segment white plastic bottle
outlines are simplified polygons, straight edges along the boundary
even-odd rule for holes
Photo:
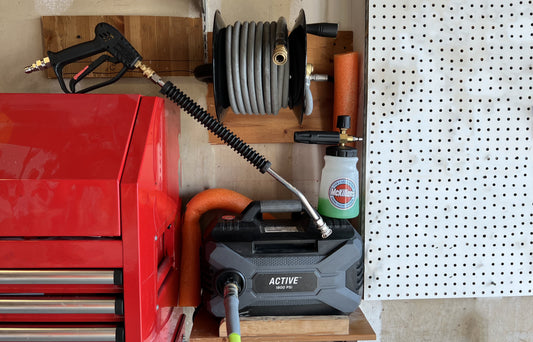
[[[359,213],[359,176],[357,168],[357,149],[345,146],[331,146],[326,149],[325,164],[322,173],[319,193],[318,210],[320,214],[328,217],[346,219],[357,217]]]

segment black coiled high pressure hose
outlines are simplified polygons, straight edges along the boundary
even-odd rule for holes
[[[159,91],[169,99],[178,105],[204,126],[227,144],[255,167],[263,174],[270,168],[271,163],[260,154],[234,134],[234,133],[213,117],[210,114],[191,99],[169,81],[167,81]]]

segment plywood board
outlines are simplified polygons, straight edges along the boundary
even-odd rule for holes
[[[42,29],[44,53],[51,51],[55,52],[94,39],[94,30],[96,25],[101,22],[106,22],[117,28],[139,53],[143,56],[143,60],[162,76],[190,76],[196,66],[203,64],[203,51],[202,24],[200,18],[165,17],[145,16],[43,16],[42,21]],[[115,65],[106,63],[86,77],[112,77],[123,67],[119,64]],[[73,76],[98,57],[98,55],[71,64],[64,69],[64,76],[68,78]],[[126,73],[126,77],[142,77],[141,73],[136,71]],[[48,78],[55,78],[54,70],[48,69]]]
[[[265,316],[263,317],[241,317],[240,322],[241,336],[280,336],[297,335],[303,333],[311,335],[345,335],[349,333],[349,320],[348,316],[291,316],[287,317],[279,316]],[[226,322],[224,318],[219,325],[219,336],[223,337],[227,336]]]
[[[309,130],[332,130],[333,94],[333,82],[311,82],[311,90],[313,95],[314,109],[311,115],[304,117],[301,127],[297,118],[291,109],[287,108],[283,109],[276,115],[233,114],[230,107],[223,119],[226,126],[248,143],[286,143],[293,142],[294,131]],[[333,75],[333,55],[353,51],[353,33],[349,31],[340,31],[336,39],[307,35],[307,59],[314,67],[314,73]],[[208,112],[215,116],[215,105],[212,85],[210,84],[207,97]],[[223,143],[215,136],[210,133],[209,142],[213,144],[219,144]],[[212,38],[210,33],[209,42]]]
[[[288,341],[343,341],[366,340],[376,340],[376,335],[366,318],[359,308],[348,316],[349,320],[349,330],[348,334],[342,335],[314,335],[308,334],[304,331],[300,331],[296,334],[280,336],[246,336],[246,341],[251,342],[265,342]],[[219,337],[219,324],[220,320],[212,316],[204,309],[199,311],[195,319],[190,337],[190,342],[220,342],[227,341],[227,337]]]

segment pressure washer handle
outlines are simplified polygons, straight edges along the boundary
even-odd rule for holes
[[[58,52],[53,52],[49,51],[47,53],[54,71],[60,82],[63,91],[68,92],[64,86],[63,77],[63,68],[67,65],[82,59],[101,53],[105,51],[105,47],[102,40],[97,36],[94,40],[85,42],[74,46],[72,46]]]
[[[300,131],[294,133],[294,141],[300,143],[313,144],[334,145],[339,144],[340,140],[340,133],[332,131]]]
[[[26,68],[27,73],[38,70],[42,70],[50,66],[53,68],[62,89],[66,93],[82,93],[105,86],[116,81],[122,77],[126,71],[134,69],[137,62],[142,60],[142,57],[116,28],[106,23],[99,23],[95,28],[95,38],[91,41],[84,42],[57,52],[47,51],[48,57]],[[79,91],[75,91],[76,84],[105,61],[108,61],[115,64],[122,63],[123,67],[113,78]],[[63,76],[63,69],[67,65],[104,52],[110,53],[107,55],[103,55],[75,75],[70,83],[70,89],[67,88]]]
[[[267,213],[301,213],[304,209],[301,201],[297,200],[268,200],[266,201],[253,201],[245,208],[241,214],[241,220],[246,222],[250,222],[256,219],[261,219],[262,214]]]

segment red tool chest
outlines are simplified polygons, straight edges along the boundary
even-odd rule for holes
[[[179,195],[179,112],[174,104],[167,105],[161,98],[130,95],[0,94],[0,340],[59,341],[177,341],[183,332],[183,316],[177,307],[179,254],[177,250],[178,242],[180,200]]]

